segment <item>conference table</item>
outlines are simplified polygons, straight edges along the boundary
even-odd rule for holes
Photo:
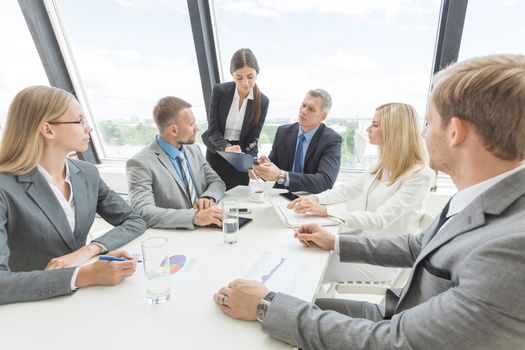
[[[293,236],[293,230],[284,226],[271,205],[287,201],[278,195],[278,190],[267,188],[264,203],[253,203],[249,201],[250,187],[236,187],[227,193],[226,198],[238,199],[239,206],[250,208],[252,213],[243,215],[254,220],[240,231],[238,244],[232,245],[224,244],[221,231],[203,228],[194,231],[149,229],[144,234],[122,248],[132,253],[140,253],[140,243],[150,237],[167,237],[170,252],[186,259],[186,266],[172,275],[172,288],[170,300],[162,304],[154,305],[148,304],[145,292],[143,271],[139,268],[133,277],[114,287],[96,287],[82,288],[72,295],[39,301],[13,304],[0,306],[0,349],[7,349],[173,349],[291,349],[290,345],[263,334],[260,323],[235,320],[224,315],[213,299],[213,294],[233,280],[244,277],[254,263],[262,256],[280,256],[294,262],[297,275],[290,284],[283,287],[285,291],[299,298],[309,301],[313,300],[322,280],[331,253],[313,247],[305,248]]]

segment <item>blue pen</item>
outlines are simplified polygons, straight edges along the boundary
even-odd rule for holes
[[[98,257],[98,260],[109,261],[126,261],[129,259],[122,257],[120,257],[108,256],[103,255]]]

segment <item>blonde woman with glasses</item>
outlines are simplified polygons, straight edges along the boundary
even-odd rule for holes
[[[340,234],[390,235],[418,231],[418,225],[424,213],[424,204],[429,193],[434,173],[427,167],[427,154],[422,138],[416,110],[411,105],[400,103],[388,103],[377,108],[372,123],[367,129],[370,143],[378,146],[378,164],[354,181],[342,184],[314,196],[303,197],[292,201],[288,206],[299,213],[309,213],[314,215],[339,217],[343,222]],[[354,263],[340,263],[337,246],[324,279],[331,282],[350,281],[392,281],[398,272],[394,269]]]
[[[92,285],[116,285],[135,272],[137,262],[125,251],[111,251],[142,234],[145,229],[145,222],[114,192],[100,178],[96,167],[90,163],[67,158],[70,152],[84,152],[88,147],[90,130],[79,104],[72,95],[60,89],[43,86],[31,86],[19,92],[11,103],[0,147],[0,304],[42,299],[62,295],[72,294],[76,289]],[[96,213],[114,226],[112,230],[86,245],[86,239]],[[98,260],[90,264],[86,262],[100,254],[108,254],[122,259],[115,261]]]

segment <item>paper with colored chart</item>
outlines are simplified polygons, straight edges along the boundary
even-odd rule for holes
[[[172,284],[187,284],[191,282],[197,261],[197,254],[195,253],[188,254],[184,253],[174,253],[168,258]],[[145,277],[143,264],[140,257],[137,265],[137,269],[134,275],[126,280],[127,283],[143,283]],[[135,256],[139,256],[138,254],[134,254]]]
[[[243,275],[245,279],[255,280],[266,285],[269,289],[273,291],[286,293],[294,295],[296,287],[298,288],[301,277],[305,271],[306,265],[304,261],[300,259],[287,257],[279,254],[265,251],[258,256],[254,258],[247,271]]]

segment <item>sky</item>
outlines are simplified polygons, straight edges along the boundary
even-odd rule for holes
[[[333,96],[332,118],[371,118],[376,107],[383,103],[395,101],[413,104],[422,118],[425,111],[431,73],[440,4],[440,0],[377,0],[373,1],[329,0],[214,0],[215,24],[224,82],[232,79],[228,69],[230,57],[237,48],[249,47],[256,53],[261,70],[258,80],[259,87],[271,100],[267,119],[284,118],[295,119],[305,92],[312,88],[323,88]],[[81,80],[87,94],[90,111],[96,120],[149,120],[153,106],[158,99],[167,95],[182,97],[193,104],[196,117],[202,121],[206,116],[186,0],[55,0],[62,26]],[[490,53],[503,52],[525,53],[525,22],[521,19],[525,9],[525,0],[470,0],[459,59]],[[27,85],[48,84],[47,80],[16,0],[0,2],[0,122],[4,119],[9,102],[16,92]]]

